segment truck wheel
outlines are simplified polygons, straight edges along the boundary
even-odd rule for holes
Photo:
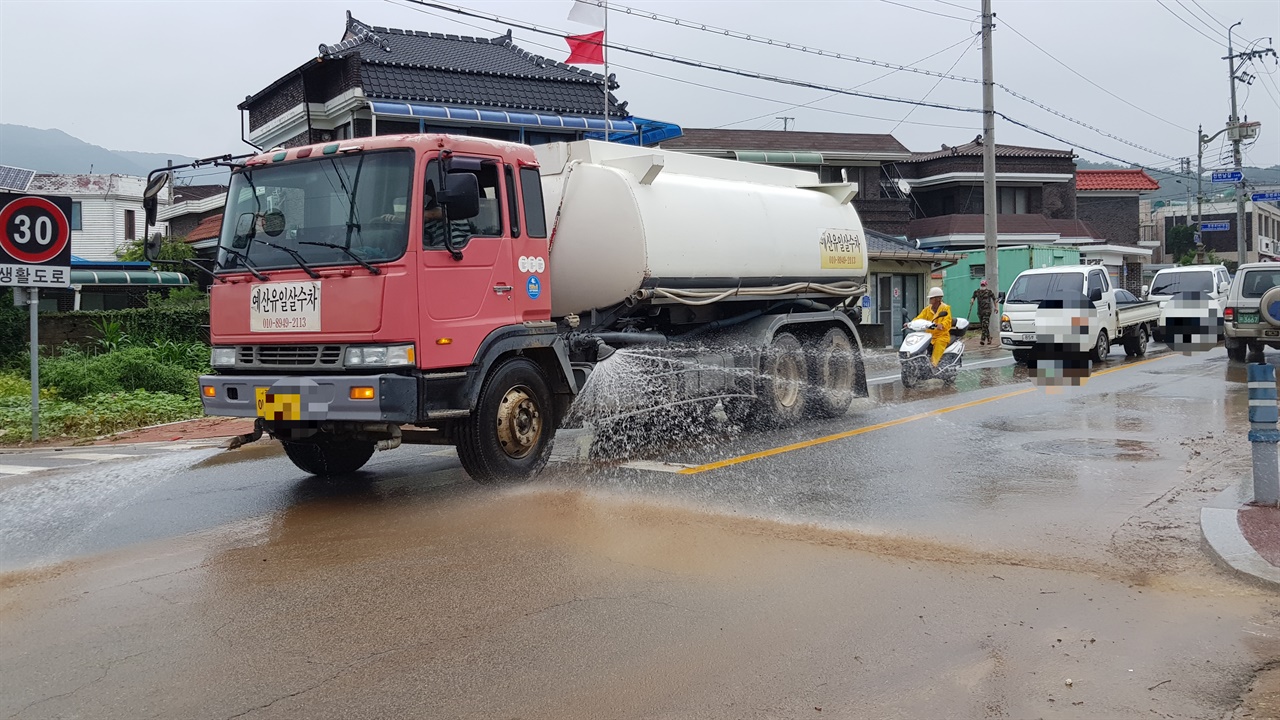
[[[538,473],[548,462],[555,425],[554,408],[548,381],[540,367],[528,359],[514,358],[503,362],[491,371],[482,388],[475,410],[459,424],[457,450],[464,469],[476,481],[482,483],[526,479]]]
[[[348,475],[355,472],[365,465],[374,452],[374,442],[370,440],[359,440],[322,434],[305,441],[282,441],[282,445],[288,458],[300,469],[314,475],[329,477]]]
[[[1105,362],[1110,354],[1110,339],[1105,329],[1100,329],[1095,347],[1092,353],[1092,359],[1097,365]]]
[[[1229,360],[1240,362],[1245,362],[1248,350],[1247,345],[1242,341],[1231,338],[1227,338],[1225,344]]]
[[[1031,357],[1031,350],[1015,350],[1011,352],[1015,363],[1026,365]]]
[[[1145,356],[1149,338],[1146,325],[1140,325],[1136,332],[1126,337],[1124,341],[1124,348],[1127,355],[1132,356]]]
[[[809,402],[813,403],[813,412],[822,417],[838,417],[847,412],[852,401],[857,370],[857,353],[847,333],[837,328],[832,328],[817,340],[809,356],[809,375],[813,383]]]
[[[764,354],[757,396],[757,406],[764,425],[783,426],[796,423],[803,417],[807,406],[809,377],[808,366],[802,345],[794,335],[784,332],[777,334]]]

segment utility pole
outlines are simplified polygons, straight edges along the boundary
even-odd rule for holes
[[[1237,103],[1235,55],[1232,44],[1232,30],[1243,22],[1241,21],[1228,28],[1228,55],[1231,107],[1229,127],[1237,129],[1231,135],[1234,170],[1242,172],[1241,138],[1238,130],[1239,120]],[[1245,185],[1241,174],[1241,178],[1236,184],[1237,217],[1236,222],[1237,250],[1238,266],[1248,262],[1245,238],[1245,208],[1244,201]]]
[[[782,131],[787,131],[789,128],[789,123],[794,121],[795,117],[778,116],[774,118],[783,121],[784,126]]]
[[[984,235],[985,275],[988,285],[998,296],[1001,291],[999,282],[997,228],[997,192],[995,174],[995,127],[992,41],[993,19],[991,0],[982,0],[983,114],[984,137],[983,141]],[[984,320],[988,324],[990,337],[1000,338],[1000,303],[994,303],[992,315]]]

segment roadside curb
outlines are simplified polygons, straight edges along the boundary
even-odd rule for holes
[[[1217,500],[1227,500],[1228,507],[1205,507],[1200,510],[1200,525],[1202,534],[1216,563],[1241,576],[1248,581],[1269,588],[1280,586],[1280,569],[1270,563],[1255,550],[1244,536],[1239,525],[1238,514],[1241,507],[1238,503],[1238,491],[1234,488],[1228,488],[1219,495]]]

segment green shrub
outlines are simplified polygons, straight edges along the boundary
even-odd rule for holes
[[[166,295],[158,292],[153,292],[146,295],[148,308],[162,308],[201,309],[207,313],[209,306],[209,294],[195,286],[187,286],[171,289]]]
[[[203,413],[198,398],[142,391],[124,393],[108,393],[91,395],[79,403],[60,400],[42,400],[40,404],[40,431],[42,437],[92,437],[140,427],[198,417]],[[31,420],[29,399],[0,397],[0,443],[20,441],[29,437]]]
[[[27,378],[14,374],[0,374],[0,398],[16,397],[29,399],[31,390],[30,383]]]
[[[78,351],[73,351],[55,358],[41,359],[41,385],[56,388],[59,397],[75,401],[97,394],[134,390],[171,393],[182,396],[194,396],[198,390],[195,370],[184,366],[167,362],[164,356],[154,348],[134,346],[99,355],[88,355]]]

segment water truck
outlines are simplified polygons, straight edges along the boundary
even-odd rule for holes
[[[527,478],[546,466],[554,435],[596,367],[618,351],[639,346],[696,347],[697,369],[676,380],[695,402],[777,425],[846,413],[853,398],[867,394],[855,309],[865,287],[868,253],[851,183],[824,184],[809,172],[594,141],[529,146],[467,136],[423,134],[354,139],[217,159],[232,168],[210,294],[213,373],[200,378],[201,400],[208,415],[256,418],[254,431],[234,444],[272,435],[299,469],[323,476],[355,472],[377,451],[412,443],[455,445],[464,469],[478,482]],[[152,172],[144,205],[150,223],[173,167]],[[150,258],[160,251],[155,240],[147,243]]]

